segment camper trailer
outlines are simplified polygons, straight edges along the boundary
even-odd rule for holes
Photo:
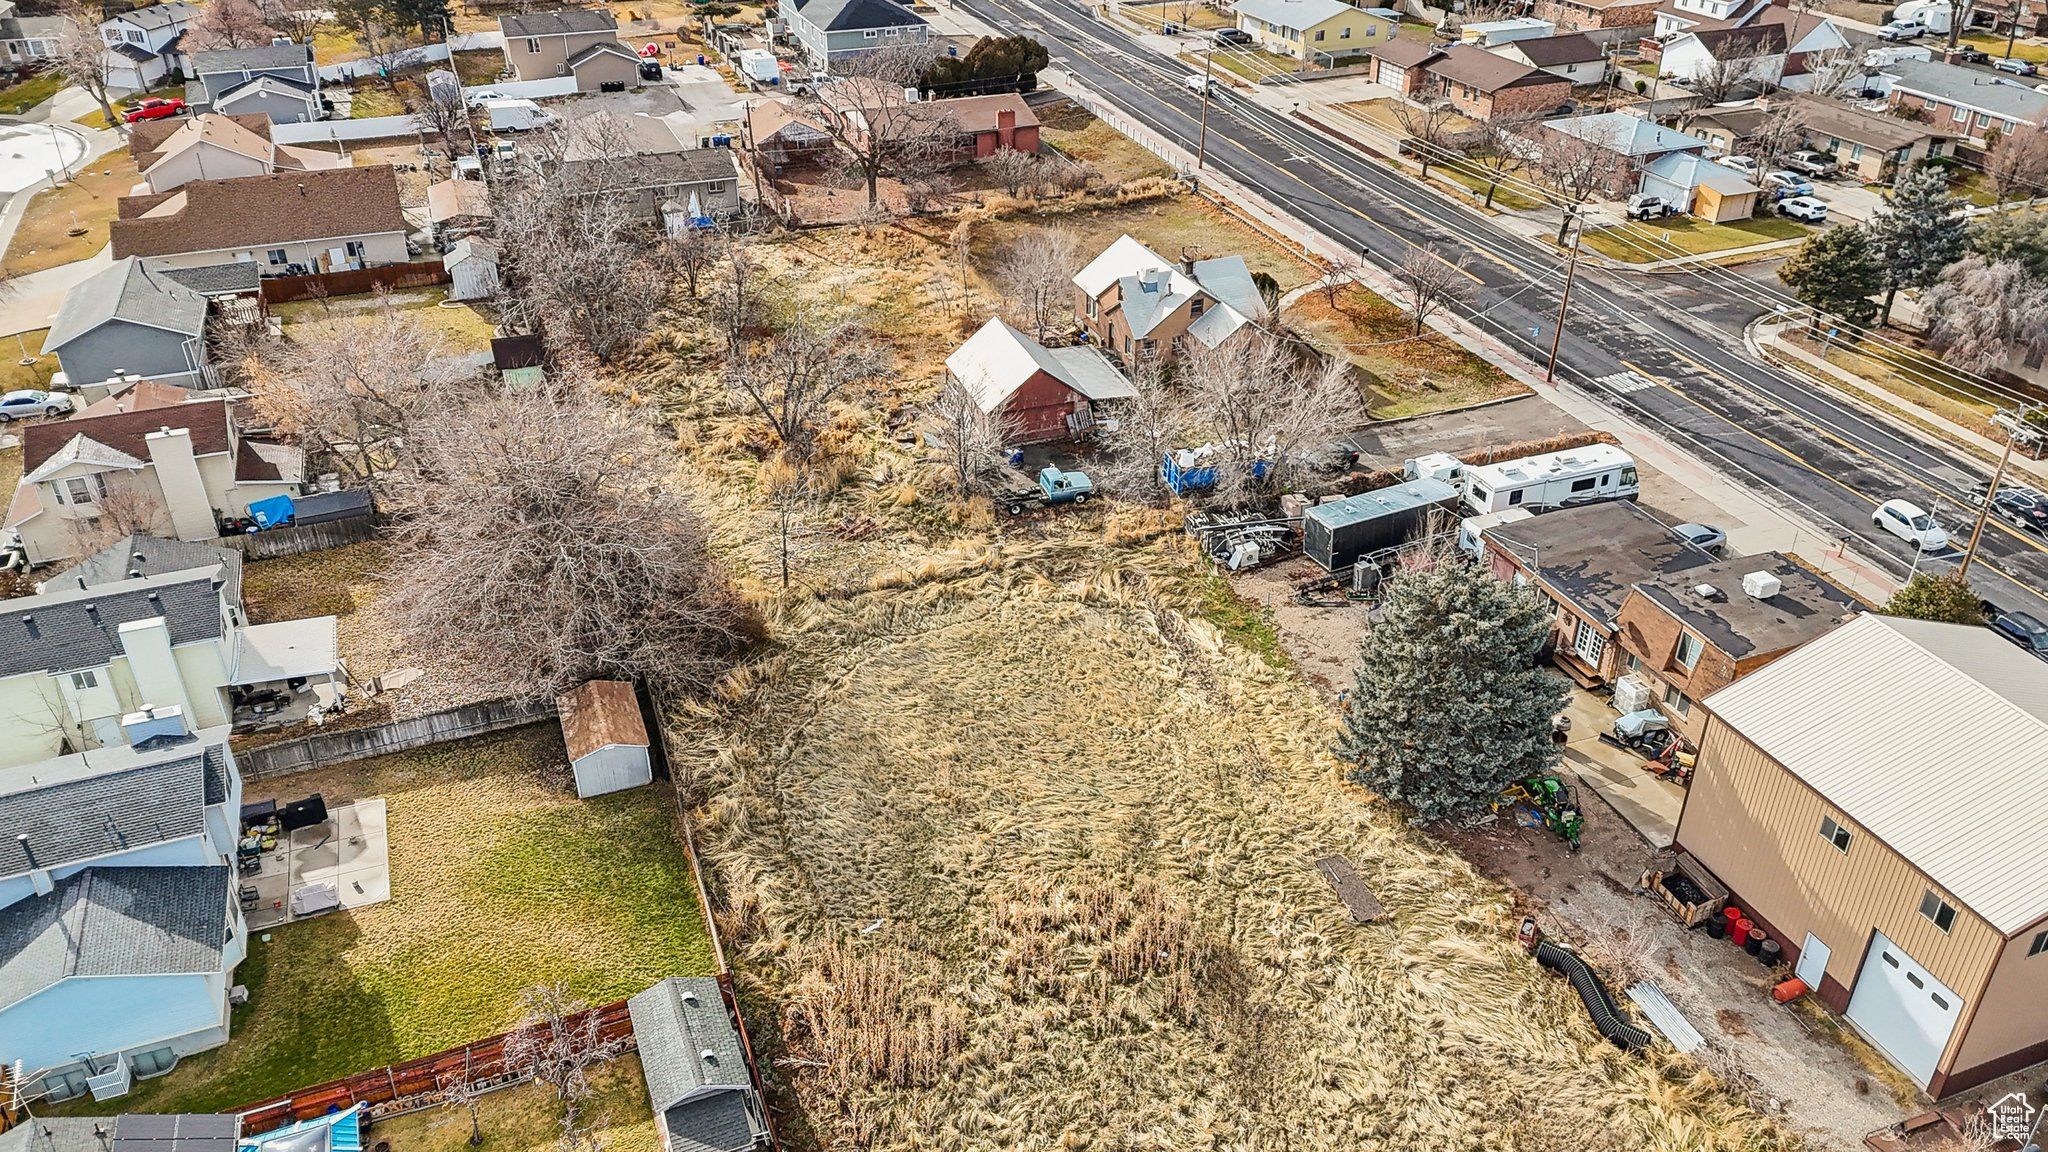
[[[1632,458],[1613,445],[1597,444],[1494,464],[1466,466],[1462,479],[1465,506],[1469,515],[1480,515],[1512,508],[1525,508],[1533,512],[1599,501],[1635,497],[1639,490],[1638,472]]]
[[[1486,529],[1531,518],[1533,512],[1526,508],[1515,507],[1476,516],[1467,516],[1461,519],[1457,543],[1460,550],[1475,560],[1482,558],[1484,549],[1482,534]]]

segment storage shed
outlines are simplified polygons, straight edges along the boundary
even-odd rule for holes
[[[624,681],[593,680],[557,697],[557,707],[579,797],[591,797],[650,783],[652,778],[649,741],[633,685]]]
[[[1450,509],[1460,497],[1457,489],[1438,479],[1420,479],[1315,506],[1305,513],[1303,523],[1304,549],[1308,556],[1333,572],[1350,566],[1369,553],[1400,545],[1415,535],[1431,509]]]

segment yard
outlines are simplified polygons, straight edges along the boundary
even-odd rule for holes
[[[1547,206],[1544,201],[1522,190],[1529,182],[1529,178],[1513,169],[1498,178],[1478,161],[1455,166],[1431,165],[1430,176],[1432,181],[1453,184],[1458,195],[1466,195],[1483,206],[1486,202],[1489,185],[1493,185],[1492,205],[1497,209],[1526,212],[1541,210]]]
[[[1692,216],[1675,216],[1668,219],[1588,230],[1583,238],[1586,247],[1616,260],[1639,263],[1686,255],[1701,255],[1766,243],[1804,238],[1814,229],[1786,218],[1765,215],[1723,224],[1710,223]]]
[[[1052,226],[1073,232],[1085,263],[1127,233],[1170,261],[1186,254],[1201,258],[1235,254],[1243,256],[1252,271],[1271,274],[1284,290],[1307,282],[1313,275],[1299,258],[1275,245],[1270,239],[1203,198],[1184,193],[1120,207],[1079,207],[1072,210],[1053,210],[998,219],[976,229],[973,246],[977,266],[987,270],[997,250],[1030,230]]]
[[[116,116],[121,116],[147,98],[183,97],[184,91],[182,84],[144,92],[135,92],[111,102]],[[97,109],[82,116],[74,118],[73,122],[94,130],[109,130],[114,126],[105,113]]]
[[[128,1111],[218,1111],[497,1033],[516,1023],[516,997],[532,984],[560,981],[594,1004],[626,997],[668,975],[710,975],[714,966],[688,866],[671,829],[672,798],[665,784],[579,802],[571,790],[558,728],[538,726],[250,785],[247,796],[289,799],[317,792],[330,801],[378,795],[388,800],[392,901],[289,925],[252,939],[250,956],[235,974],[252,998],[235,1012],[230,1044],[185,1060],[164,1078],[141,1082],[121,1104]]]
[[[1414,339],[1412,322],[1395,304],[1353,284],[1338,291],[1334,309],[1321,290],[1305,293],[1290,306],[1282,318],[1319,346],[1340,354],[1372,375],[1367,400],[1372,417],[1390,419],[1459,407],[1526,393],[1527,389],[1507,374],[1432,330]]]
[[[1042,140],[1066,155],[1092,165],[1108,183],[1117,183],[1149,177],[1166,177],[1172,174],[1171,167],[1098,118],[1071,103],[1062,103],[1040,112]]]
[[[1984,52],[1995,60],[2007,57],[2007,41],[2005,37],[1984,32],[1962,34],[1961,44],[1974,47]],[[2014,43],[2010,52],[2011,58],[2033,62],[2037,64],[2048,63],[2048,43],[2022,38]]]
[[[433,287],[393,291],[389,299],[442,335],[455,355],[487,352],[496,324],[481,306],[461,302],[447,303],[445,288]],[[374,293],[272,305],[269,314],[281,320],[288,336],[293,330],[316,329],[331,325],[360,323],[358,318],[377,307],[378,298]]]
[[[1990,419],[2003,404],[1929,354],[1841,341],[1816,340],[1801,332],[1786,331],[1783,338],[1797,343],[1807,351],[1819,355],[1826,343],[1825,358],[1904,401],[1927,410],[1996,441],[2006,435]]]
[[[1405,137],[1410,134],[1397,109],[1406,107],[1405,102],[1391,99],[1342,102],[1333,106],[1339,110],[1398,137]],[[1443,128],[1446,133],[1460,133],[1477,129],[1476,123],[1460,115],[1452,114],[1446,118]]]
[[[599,1124],[606,1152],[659,1152],[659,1141],[637,1054],[627,1053],[600,1066],[592,1075],[592,1096],[584,1103],[585,1113]],[[546,1085],[530,1082],[483,1095],[479,1119],[482,1152],[558,1152],[560,1139],[560,1108]],[[465,1111],[452,1108],[434,1108],[380,1120],[375,1124],[375,1142],[390,1145],[390,1152],[471,1152],[469,1119]]]
[[[95,159],[60,186],[36,193],[8,247],[4,261],[10,273],[20,275],[55,267],[93,256],[108,244],[108,223],[115,217],[119,198],[128,194],[139,179],[134,161],[126,150],[118,150]]]
[[[1232,16],[1215,7],[1193,0],[1172,0],[1168,3],[1124,4],[1118,9],[1122,16],[1152,32],[1161,32],[1165,24],[1172,23],[1182,30],[1206,31],[1236,27],[1236,22]]]
[[[1231,73],[1255,85],[1274,76],[1303,70],[1301,60],[1259,49],[1243,48],[1224,51],[1189,53],[1181,62],[1196,71],[1203,71],[1205,58],[1213,58],[1216,69]]]
[[[58,362],[54,356],[43,357],[40,349],[49,329],[41,329],[20,334],[16,337],[0,337],[0,391],[24,388],[45,388],[58,368]],[[23,365],[18,362],[25,358],[33,358],[33,364]],[[11,494],[12,484],[4,490]]]
[[[20,115],[49,99],[66,86],[66,81],[62,75],[53,69],[46,68],[40,72],[19,83],[0,89],[0,109],[14,115]]]

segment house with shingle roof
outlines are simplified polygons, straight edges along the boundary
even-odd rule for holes
[[[411,258],[405,239],[409,226],[402,211],[395,171],[388,165],[191,181],[166,194],[132,195],[119,199],[116,219],[109,224],[111,252],[117,260],[129,256],[149,257],[153,266],[190,267],[243,261],[256,263],[269,275],[306,274],[406,262]]]
[[[143,91],[154,87],[172,71],[184,69],[187,59],[185,44],[188,29],[198,16],[199,8],[186,0],[171,0],[110,16],[97,27],[105,46],[106,83],[112,88]]]
[[[1244,259],[1236,255],[1205,259],[1184,258],[1179,264],[1169,262],[1127,234],[1119,238],[1072,279],[1077,292],[1076,311],[1093,342],[1119,357],[1152,356],[1171,361],[1190,338],[1206,347],[1214,348],[1252,326],[1267,310]]]
[[[1551,36],[1506,41],[1488,48],[1495,53],[1567,79],[1576,86],[1598,84],[1605,78],[1607,61],[1603,49],[1584,33],[1565,33]]]
[[[185,99],[192,113],[263,114],[276,123],[305,123],[322,118],[319,74],[310,44],[284,43],[192,53]]]
[[[1269,52],[1325,64],[1366,53],[1371,48],[1394,37],[1400,14],[1389,9],[1355,6],[1342,0],[1240,0],[1232,6],[1238,29],[1252,36],[1257,46]]]
[[[250,503],[299,492],[304,470],[303,454],[298,448],[245,437],[226,399],[218,395],[140,383],[92,404],[69,420],[40,422],[23,428],[23,471],[5,525],[18,536],[31,564],[50,563],[81,554],[80,542],[96,536],[103,517],[186,541],[210,541],[221,535],[221,522],[247,517]]]
[[[763,1108],[741,1037],[718,981],[709,977],[670,977],[629,999],[628,1012],[663,1152],[744,1152],[766,1146],[769,1138]]]
[[[945,360],[950,380],[962,387],[980,410],[1000,423],[1006,442],[1029,443],[1077,437],[1093,426],[1097,406],[1134,397],[1135,391],[1119,370],[1092,344],[1050,349],[995,316]]]
[[[131,137],[130,148],[144,181],[137,192],[167,193],[195,180],[232,178],[347,166],[344,158],[333,153],[274,144],[267,115],[233,116],[209,113],[182,120],[155,121],[178,125],[167,136]]]
[[[208,314],[206,298],[133,257],[118,260],[68,290],[44,341],[44,353],[55,354],[69,384],[82,388],[132,373],[180,386],[195,381],[204,360],[204,336]]]
[[[1403,96],[1411,96],[1423,90],[1431,82],[1426,69],[1442,57],[1443,51],[1427,37],[1397,35],[1367,49],[1372,68],[1371,77],[1374,81],[1394,89]]]
[[[1822,12],[1794,12],[1790,7],[1761,0],[1673,0],[1656,11],[1655,38],[1643,41],[1645,54],[1658,61],[1660,78],[1689,81],[1713,71],[1758,88],[1798,87],[1797,78],[1807,74],[1805,61],[1811,54],[1847,48],[1849,42],[1839,27]]]
[[[931,41],[931,27],[907,5],[890,0],[796,0],[780,9],[791,37],[802,49],[812,68],[829,73],[832,64],[879,48],[904,44],[921,45]]]
[[[499,18],[504,56],[519,82],[574,75],[579,92],[599,92],[604,84],[637,84],[639,57],[620,43],[615,17],[606,9],[571,9],[506,15]]]
[[[1434,93],[1449,101],[1460,113],[1480,120],[1497,115],[1533,115],[1551,112],[1569,103],[1572,81],[1470,44],[1452,46],[1426,68]]]
[[[1983,146],[1991,129],[2007,135],[2024,126],[2048,126],[2048,96],[2017,80],[1935,61],[1903,61],[1885,67],[1882,72],[1892,81],[1888,101],[1894,115],[1916,114],[1922,122]]]

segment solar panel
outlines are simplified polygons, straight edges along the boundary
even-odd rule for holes
[[[216,1114],[126,1114],[117,1120],[109,1152],[235,1152],[239,1118],[232,1115]]]
[[[178,1117],[174,1115],[152,1114],[125,1114],[117,1120],[116,1130],[117,1143],[123,1140],[150,1140],[175,1138]]]

